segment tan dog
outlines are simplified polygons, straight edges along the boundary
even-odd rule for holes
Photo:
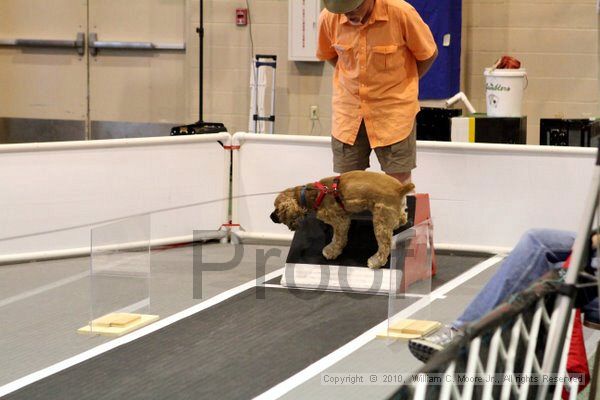
[[[412,183],[404,185],[394,178],[382,173],[363,171],[351,171],[340,176],[338,188],[344,207],[337,202],[333,194],[326,195],[317,210],[316,217],[320,220],[333,227],[334,234],[331,243],[324,248],[322,253],[325,258],[331,260],[337,258],[342,252],[347,243],[348,232],[350,225],[350,214],[357,213],[367,210],[371,212],[373,216],[374,233],[378,244],[378,251],[368,259],[368,267],[375,269],[385,265],[389,256],[393,230],[407,223],[406,206],[406,194],[415,189]],[[300,220],[313,208],[319,194],[319,190],[314,183],[287,189],[280,193],[275,200],[275,211],[270,215],[273,222],[285,224],[292,232],[298,228]],[[334,176],[320,180],[321,183],[331,189],[334,182]],[[304,205],[302,197],[304,187]]]

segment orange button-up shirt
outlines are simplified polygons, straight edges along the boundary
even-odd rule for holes
[[[332,135],[343,143],[354,144],[361,121],[364,119],[371,148],[390,145],[406,138],[412,130],[416,115],[419,110],[418,95],[419,80],[416,61],[429,59],[435,53],[436,45],[430,30],[413,7],[403,0],[375,0],[374,7],[368,21],[359,26],[352,25],[344,14],[333,14],[325,9],[320,14],[317,57],[322,60],[329,60],[338,57],[333,79]]]

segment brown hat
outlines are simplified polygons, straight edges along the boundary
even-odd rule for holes
[[[365,0],[324,0],[324,4],[327,10],[333,13],[340,14],[347,13],[359,7]]]

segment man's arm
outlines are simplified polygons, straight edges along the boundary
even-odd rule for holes
[[[429,58],[425,60],[421,61],[417,60],[417,67],[419,78],[423,77],[428,71],[431,67],[438,55],[438,52],[437,47],[433,55]]]

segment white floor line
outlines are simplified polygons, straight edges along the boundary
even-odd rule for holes
[[[301,371],[255,398],[257,400],[277,399],[317,375],[376,338],[377,333],[386,328],[388,321],[384,320],[382,322],[348,343]],[[430,297],[421,299],[399,312],[395,318],[406,318],[429,305],[432,298],[444,295],[502,260],[504,256],[497,255],[480,263],[432,292]]]
[[[44,285],[5,299],[0,300],[0,308],[8,305],[37,295],[42,293],[71,283],[84,278],[89,277],[89,271],[87,271]]]
[[[70,358],[18,379],[0,387],[0,397],[4,396],[42,379],[120,346],[133,341],[206,309],[226,300],[238,294],[254,287],[259,283],[273,279],[283,274],[285,268],[281,268],[268,274],[263,277],[253,280],[212,297],[196,305],[177,313],[155,323],[124,336],[103,344],[84,352]]]
[[[307,288],[295,287],[291,287],[283,286],[279,284],[265,284],[261,286],[268,288],[280,289],[291,290],[296,290],[319,291],[323,291],[320,289]],[[412,298],[420,298],[429,297],[432,295],[420,294],[406,293],[402,296]],[[444,299],[447,297],[444,295],[440,296],[434,298],[436,299]],[[379,293],[376,295],[382,295],[389,296],[389,293]],[[370,295],[374,294],[365,293],[363,294]],[[342,293],[342,290],[337,291]],[[358,293],[357,291],[353,293]]]

